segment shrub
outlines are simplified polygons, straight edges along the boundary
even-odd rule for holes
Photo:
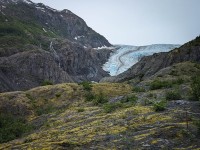
[[[114,111],[118,108],[119,108],[123,106],[122,103],[118,102],[116,103],[109,103],[104,105],[103,108],[106,113],[110,113]]]
[[[172,83],[168,81],[166,81],[154,80],[154,81],[150,83],[150,90],[154,90],[164,88],[168,88],[172,87]]]
[[[157,95],[152,93],[148,93],[147,97],[150,98],[157,98]]]
[[[170,91],[166,93],[166,100],[178,100],[182,98],[179,92],[175,91]]]
[[[92,85],[91,82],[83,81],[85,82],[80,83],[80,85],[82,85],[84,90],[89,91],[93,90],[92,89]]]
[[[27,124],[25,119],[21,118],[17,118],[11,115],[2,115],[1,113],[0,118],[0,143],[9,142],[7,141],[13,140],[20,137],[25,133],[30,131],[32,128],[31,126]]]
[[[198,134],[200,134],[200,120],[195,120],[194,122],[194,126],[195,124],[198,130]]]
[[[158,101],[160,102],[155,102],[153,106],[154,110],[157,111],[164,111],[166,107],[166,102],[164,101]]]
[[[145,92],[145,89],[141,87],[133,87],[132,91],[135,92]]]
[[[90,92],[86,92],[85,95],[85,99],[86,101],[90,101],[94,100],[96,96],[91,92],[89,91]]]
[[[41,85],[41,86],[52,85],[53,85],[53,82],[48,80],[44,80]]]
[[[80,108],[76,111],[80,112],[84,112],[86,110],[84,108]]]
[[[191,89],[192,87],[192,94],[191,92],[192,96],[191,94],[193,100],[200,100],[200,76],[196,77],[198,76],[192,78],[192,80]]]
[[[50,113],[54,111],[55,109],[52,104],[46,104],[48,105],[40,106],[36,107],[35,105],[35,108],[34,108],[37,115],[40,116],[41,115]]]
[[[58,99],[61,95],[61,93],[57,93],[56,96]]]
[[[184,83],[184,79],[180,78],[179,78],[176,80],[172,81],[172,84],[178,84],[179,85]]]
[[[130,102],[134,104],[136,104],[136,103],[138,99],[139,98],[135,95],[130,95],[132,96],[127,96],[126,98],[121,101],[124,102]]]
[[[102,92],[100,92],[96,97],[94,100],[94,103],[95,105],[107,103],[108,101],[108,100]]]

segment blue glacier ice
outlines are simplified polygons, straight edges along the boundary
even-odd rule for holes
[[[167,52],[171,50],[180,46],[181,45],[165,44],[153,44],[155,45],[139,46],[120,45],[116,45],[117,48],[112,52],[110,57],[108,61],[103,65],[103,69],[108,72],[111,76],[115,76],[127,70],[141,59],[141,57],[146,56],[153,55],[151,54],[162,52]]]

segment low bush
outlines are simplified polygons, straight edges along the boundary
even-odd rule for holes
[[[9,142],[7,141],[13,140],[22,136],[23,134],[28,132],[31,131],[32,127],[31,126],[27,124],[26,120],[22,118],[16,118],[15,116],[9,115],[5,115],[1,114],[0,117],[0,143]]]
[[[53,112],[55,109],[52,104],[46,104],[48,105],[40,106],[35,106],[34,109],[37,115],[40,116],[44,114],[47,114]]]
[[[195,76],[197,77],[193,77],[192,80],[191,87],[192,89],[191,96],[193,100],[200,100],[200,76]]]
[[[125,103],[127,102],[131,102],[129,103],[136,104],[137,103],[138,97],[135,95],[130,95],[132,96],[128,96],[122,100],[120,101]]]
[[[173,79],[172,84],[178,84],[179,85],[184,83],[184,79],[180,78],[176,79],[178,80],[174,80]]]
[[[84,112],[86,110],[84,108],[80,108],[76,111],[79,112]]]
[[[154,81],[150,83],[150,90],[153,90],[165,88],[171,88],[173,84],[171,83],[173,82],[167,81],[154,80]]]
[[[177,91],[170,91],[166,93],[166,100],[180,100],[182,98],[179,92]]]
[[[41,86],[53,85],[53,82],[48,80],[44,80],[41,84]]]
[[[97,95],[96,95],[94,100],[93,101],[95,105],[103,104],[108,102],[108,100],[102,92],[101,92]]]
[[[141,87],[133,87],[132,91],[135,92],[145,92],[145,89]]]
[[[96,96],[91,92],[89,91],[90,92],[86,92],[85,95],[85,99],[86,101],[90,101],[94,100]]]
[[[82,85],[84,90],[89,91],[93,90],[92,89],[92,85],[91,82],[84,81],[79,84]]]
[[[124,105],[122,103],[118,102],[116,103],[109,103],[104,105],[103,108],[106,113],[110,113],[114,111],[118,108],[122,107]]]
[[[61,97],[61,93],[57,93],[56,96],[57,98]]]
[[[198,134],[200,135],[200,120],[195,120],[194,122],[194,126],[195,124],[198,130]]]
[[[157,111],[164,111],[166,108],[166,102],[164,101],[158,101],[160,102],[155,102],[153,105],[154,110]]]

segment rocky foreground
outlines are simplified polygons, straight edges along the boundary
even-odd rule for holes
[[[83,83],[79,85],[74,83],[68,84],[49,85],[22,92],[18,92],[4,93],[0,94],[0,104],[1,116],[5,121],[4,123],[0,122],[2,126],[0,133],[0,140],[2,144],[0,144],[0,149],[106,149],[196,149],[200,148],[199,132],[200,102],[191,98],[191,86],[192,80],[191,76],[195,75],[199,75],[200,69],[199,64],[185,62],[173,66],[160,71],[157,75],[153,76],[147,80],[144,80],[133,86],[131,82],[123,83],[101,83],[95,84]],[[16,125],[17,121],[18,128],[9,124],[9,118],[14,118],[12,124]],[[20,118],[25,119],[20,122]]]

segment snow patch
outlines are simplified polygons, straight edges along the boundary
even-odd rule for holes
[[[119,48],[112,53],[108,61],[102,66],[103,70],[108,71],[111,76],[115,76],[127,70],[139,61],[143,56],[147,56],[151,55],[155,53],[162,52],[167,52],[171,50],[180,46],[180,45],[161,44],[155,44],[157,45],[139,46],[128,46],[123,45],[119,46]]]
[[[80,38],[84,38],[86,36],[77,36],[73,39],[78,40]]]
[[[105,46],[94,48],[92,48],[98,50],[105,49],[114,49],[116,47],[108,47],[104,45]]]

